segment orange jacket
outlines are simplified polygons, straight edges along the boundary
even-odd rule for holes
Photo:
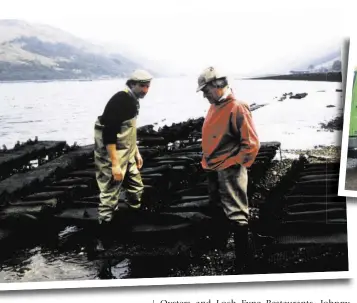
[[[201,164],[204,169],[211,170],[221,170],[238,163],[246,167],[250,167],[253,163],[258,153],[260,147],[260,143],[258,137],[248,104],[236,100],[231,93],[222,103],[217,105],[213,104],[210,107],[204,122],[202,130],[202,144],[203,156]]]

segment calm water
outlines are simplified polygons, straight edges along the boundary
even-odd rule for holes
[[[70,145],[75,141],[80,144],[93,144],[93,124],[97,116],[101,114],[108,99],[124,86],[124,80],[111,80],[109,81],[33,83],[0,83],[0,143],[12,147],[17,140],[23,141],[38,136],[40,140],[66,140]],[[327,122],[343,112],[342,93],[335,90],[342,88],[340,83],[292,81],[282,81],[236,80],[232,85],[237,97],[249,103],[268,103],[269,105],[252,112],[261,141],[281,141],[283,149],[311,148],[317,145],[340,145],[341,132],[320,131],[319,122]],[[12,282],[97,279],[99,270],[103,265],[87,259],[86,254],[80,250],[71,250],[63,253],[35,245],[0,263],[0,282]],[[179,78],[181,79],[155,79],[149,93],[141,102],[141,108],[138,123],[142,125],[156,123],[163,125],[203,116],[208,108],[208,104],[201,94],[195,94],[196,79]],[[129,259],[115,261],[111,265],[111,271],[115,278],[126,278],[131,265]],[[307,97],[300,100],[288,99],[280,103],[275,99],[287,92],[300,93],[308,93]],[[65,237],[76,231],[71,227],[59,232],[58,239]],[[336,107],[327,108],[328,104]]]
[[[70,82],[26,83],[0,83],[0,144],[6,144],[8,148],[13,147],[17,140],[23,142],[38,135],[40,140],[65,140],[70,144],[76,141],[80,144],[93,144],[93,124],[97,116],[101,114],[107,102],[112,95],[123,87],[125,80],[112,80],[108,81]],[[311,148],[317,145],[340,144],[341,132],[332,132],[319,131],[319,123],[329,121],[343,111],[342,93],[335,91],[341,88],[341,83],[294,81],[247,80],[235,80],[232,85],[237,97],[251,104],[269,103],[269,106],[261,108],[253,113],[259,135],[262,141],[276,140],[281,142],[284,149],[295,148]],[[156,79],[153,83],[148,95],[141,102],[141,107],[138,125],[157,123],[163,125],[203,116],[208,108],[208,102],[203,98],[201,93],[195,93],[196,79],[186,78],[177,79]],[[308,96],[302,100],[290,99],[281,102],[275,101],[283,94],[288,92],[299,93],[307,92]],[[326,105],[334,105],[337,107],[327,108]]]

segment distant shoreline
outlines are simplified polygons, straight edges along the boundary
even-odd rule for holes
[[[294,74],[278,75],[261,77],[245,78],[240,79],[242,80],[289,80],[310,81],[316,81],[337,82],[342,82],[342,73],[340,72],[330,72],[326,73],[320,73],[298,74]]]
[[[68,81],[74,82],[78,81],[79,82],[84,82],[104,80],[113,80],[111,79],[51,79],[41,80],[37,79],[29,80],[31,79],[26,79],[24,80],[0,80],[0,83],[24,83],[33,82],[38,83],[57,82],[70,82]]]
[[[275,75],[256,77],[247,77],[235,78],[235,80],[286,80],[309,81],[314,81],[337,82],[342,82],[342,72],[329,72],[327,73],[321,73],[299,74],[295,74]],[[77,79],[69,78],[71,79],[36,79],[30,80],[32,79],[14,80],[0,80],[0,83],[25,83],[32,82],[36,83],[59,82],[79,82],[102,81],[110,80],[127,79],[124,77],[115,77],[111,78],[107,78]],[[183,78],[181,77],[158,77],[161,78]]]

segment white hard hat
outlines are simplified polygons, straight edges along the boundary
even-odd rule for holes
[[[213,67],[208,67],[201,73],[198,79],[198,87],[196,91],[198,92],[204,88],[207,84],[217,79],[225,78],[227,77],[225,74],[221,73],[216,69]]]

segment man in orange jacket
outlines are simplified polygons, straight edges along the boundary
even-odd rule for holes
[[[236,273],[243,273],[246,264],[248,253],[248,218],[249,210],[248,206],[247,187],[248,179],[247,170],[254,162],[260,148],[260,144],[249,107],[246,103],[237,100],[229,87],[226,75],[220,73],[214,67],[209,67],[202,72],[198,79],[198,85],[197,92],[202,91],[204,96],[211,105],[205,119],[202,130],[202,146],[203,156],[201,164],[208,177],[210,201],[216,210],[222,211],[233,228],[235,247],[235,265]]]

